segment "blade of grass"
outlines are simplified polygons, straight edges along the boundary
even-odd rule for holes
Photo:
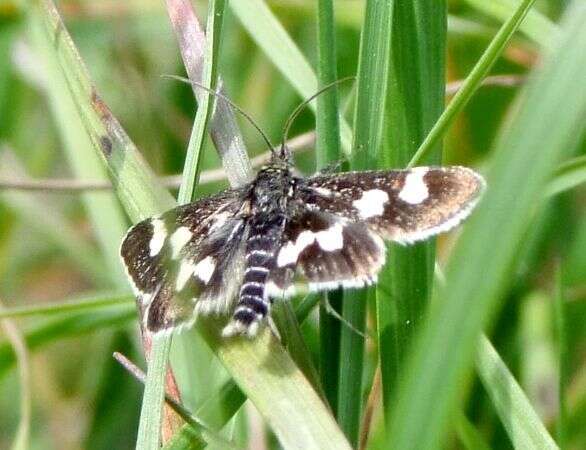
[[[215,98],[209,92],[204,92],[198,99],[198,107],[187,151],[181,184],[178,196],[178,204],[184,204],[190,202],[194,199],[195,188],[199,180],[201,154],[205,140],[205,133],[211,116]],[[205,38],[206,46],[204,57],[203,73],[200,82],[207,88],[215,91],[217,80],[217,70],[225,5],[225,0],[211,0],[208,5],[208,12]]]
[[[366,2],[366,9],[361,38],[358,67],[357,94],[355,107],[353,153],[350,163],[352,170],[363,170],[375,167],[382,138],[385,101],[389,68],[389,51],[391,31],[393,2],[389,0],[382,1],[371,0]],[[364,338],[348,327],[342,327],[340,341],[340,354],[352,356],[341,358],[338,376],[338,396],[337,415],[339,423],[355,448],[358,444],[360,421],[362,406],[362,385],[364,345]],[[373,294],[373,289],[362,293],[345,292],[342,309],[343,317],[357,330],[364,332],[367,306],[367,298]]]
[[[168,357],[171,346],[171,336],[160,335],[152,337],[150,353],[147,363],[148,367],[140,415],[139,425],[136,443],[136,450],[156,450],[160,448],[161,434],[161,424],[163,416],[163,399],[165,391],[165,380],[167,373],[167,365]]]
[[[456,415],[455,419],[456,425],[455,425],[457,436],[467,450],[490,450],[490,447],[479,430],[472,424],[463,412],[459,411]]]
[[[199,83],[214,83],[214,89],[224,94],[220,77],[204,63],[219,50],[220,34],[215,29],[210,30],[215,41],[211,46],[206,44],[206,35],[200,25],[190,0],[166,0],[167,10],[174,30],[181,54],[189,79]],[[227,376],[217,372],[222,369],[214,363],[212,354],[200,335],[196,333],[184,333],[174,338],[170,356],[171,365],[180,384],[182,397],[186,401],[196,404],[208,396],[213,388],[213,380]],[[208,125],[209,133],[222,160],[223,167],[222,174],[227,174],[231,186],[241,186],[251,179],[251,167],[241,135],[237,125],[231,105],[221,101],[215,103],[215,108]],[[208,92],[196,86],[191,86],[199,105],[206,107],[204,103],[210,100]],[[185,169],[197,166],[192,162],[186,162]],[[180,202],[190,201],[182,193]],[[201,117],[196,117],[194,124],[201,123]],[[182,181],[188,181],[192,175],[186,175]],[[214,24],[221,24],[214,19]],[[192,154],[188,148],[188,155]],[[212,60],[212,66],[216,65]]]
[[[263,0],[248,0],[247,2],[237,1],[231,2],[230,7],[251,37],[273,63],[281,73],[292,85],[302,98],[308,98],[317,91],[318,81],[316,76],[308,62],[294,42]],[[347,155],[350,151],[352,138],[352,132],[347,122],[340,115],[340,136],[342,148]],[[316,102],[311,102],[309,107],[316,112]]]
[[[333,88],[317,98],[316,124],[316,168],[320,170],[341,159],[341,150],[339,115],[337,89]],[[327,312],[325,306],[321,304],[319,312],[319,321],[320,347],[319,356],[320,378],[328,402],[333,411],[337,411],[338,377],[331,375],[339,373],[340,332],[341,328],[340,321]],[[318,0],[317,8],[318,69],[317,67],[318,88],[322,88],[337,79],[334,9],[332,0]],[[342,295],[341,291],[323,294],[325,300],[340,314]]]
[[[10,450],[26,450],[29,448],[31,416],[30,368],[28,351],[21,332],[13,321],[8,319],[2,319],[0,323],[14,351],[18,363],[20,383],[20,419],[16,434]],[[0,300],[0,314],[5,310]]]
[[[480,340],[476,363],[477,371],[482,382],[489,395],[501,421],[506,429],[515,449],[559,449],[539,418],[519,385],[487,338],[483,335]]]
[[[427,155],[432,152],[458,113],[461,112],[470,99],[481,85],[483,80],[496,61],[532,6],[535,0],[523,0],[510,18],[503,24],[466,79],[460,89],[454,96],[410,161],[407,167],[412,167],[424,160]]]
[[[568,344],[566,318],[566,310],[564,300],[564,280],[562,264],[559,261],[556,268],[555,279],[554,308],[555,324],[558,358],[558,396],[559,414],[556,423],[556,436],[559,447],[563,449],[567,448],[567,425],[568,411],[566,399],[566,392],[569,380],[569,369],[571,361],[571,352],[569,351]]]
[[[194,415],[197,417],[210,428],[217,431],[221,430],[233,417],[236,414],[247,399],[238,386],[232,380],[227,382],[213,395],[203,402]],[[306,319],[312,308],[316,306],[319,300],[319,296],[315,294],[307,296],[304,302],[298,305],[295,312],[296,319],[300,324]],[[190,439],[192,447],[187,447],[191,450],[196,450],[205,447],[205,441],[200,434],[195,433],[195,437],[191,439],[194,432],[187,424],[182,429]],[[178,441],[185,442],[180,437]],[[201,439],[197,442],[198,437]]]
[[[103,294],[87,298],[71,300],[63,302],[37,305],[31,305],[9,308],[4,308],[0,310],[0,318],[5,318],[28,317],[36,315],[41,315],[45,316],[53,314],[60,314],[68,312],[79,312],[87,309],[96,310],[107,307],[123,305],[134,305],[134,295],[127,293],[125,294]]]
[[[551,20],[535,9],[528,13],[526,18],[519,28],[522,33],[539,45],[544,48],[550,47],[552,43],[559,35],[559,29]],[[488,2],[480,0],[464,0],[472,7],[500,21],[505,21],[519,5],[519,0],[495,0]]]
[[[513,273],[512,268],[518,248],[542,195],[550,172],[554,170],[557,161],[571,150],[575,134],[584,127],[583,118],[586,113],[586,92],[581,87],[581,80],[586,79],[586,10],[575,1],[563,25],[563,37],[528,86],[516,117],[498,143],[487,179],[489,188],[483,200],[465,228],[454,250],[446,273],[447,285],[434,305],[412,355],[387,437],[388,448],[425,449],[441,445],[449,414],[459,397],[458,386],[466,376],[480,331],[497,309],[500,296]]]
[[[380,158],[382,167],[404,167],[413,155],[442,112],[444,106],[447,9],[445,1],[426,0],[418,2],[396,2],[394,8],[390,55],[391,66],[386,108],[385,145]],[[429,300],[433,271],[435,241],[409,246],[388,245],[388,265],[379,276],[377,287],[377,315],[384,412],[386,420],[390,419],[391,398],[394,393],[412,337],[418,328]],[[428,164],[438,164],[441,160],[441,146],[439,142],[424,162]]]
[[[60,67],[68,88],[94,149],[101,157],[107,166],[118,196],[132,220],[137,221],[164,211],[173,207],[174,201],[170,194],[155,182],[155,177],[130,139],[97,92],[74,44],[65,29],[54,4],[49,0],[35,0],[30,2],[30,16],[38,25],[46,41],[54,50],[54,56]]]
[[[165,391],[165,381],[167,374],[167,363],[171,346],[172,335],[160,335],[153,338],[151,352],[151,356],[148,360],[148,367],[136,446],[137,450],[157,450],[160,445],[160,429],[163,412],[163,399]],[[209,93],[205,91],[205,95],[199,97],[198,107],[191,135],[184,167],[182,183],[179,190],[178,200],[179,204],[184,204],[193,200],[195,188],[198,181],[201,153],[204,143],[206,128],[212,112],[213,99]],[[225,4],[225,0],[211,0],[208,4],[208,10],[205,39],[206,48],[204,55],[202,82],[205,87],[214,90],[217,78],[217,64]]]
[[[94,311],[72,314],[68,314],[65,318],[52,319],[41,322],[23,333],[28,351],[32,352],[48,344],[68,337],[95,332],[110,327],[119,327],[127,324],[136,319],[136,309],[134,305],[126,305],[105,311]],[[0,342],[0,378],[13,366],[16,361],[14,352],[11,346],[5,342]]]
[[[550,181],[546,190],[546,197],[554,196],[566,191],[577,187],[582,184],[586,183],[586,156],[578,156],[562,163],[557,169]]]
[[[214,331],[209,327],[205,327],[205,332],[209,344],[227,366],[235,380],[244,392],[253,402],[277,436],[283,448],[323,448],[350,449],[349,445],[333,419],[311,386],[296,367],[267,327],[253,341],[242,339],[224,343],[209,337]]]
[[[216,148],[221,157],[225,172],[232,186],[240,186],[251,180],[251,168],[242,136],[237,125],[232,107],[224,102],[216,102],[214,113],[210,118],[209,131]],[[197,82],[202,82],[204,54],[206,38],[189,0],[166,0],[168,14],[176,36],[186,70],[190,79]],[[193,91],[199,103],[209,94],[193,85]],[[218,92],[225,94],[222,88],[221,78],[217,77]]]

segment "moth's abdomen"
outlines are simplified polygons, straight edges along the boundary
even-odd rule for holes
[[[251,337],[255,335],[261,322],[269,313],[270,303],[266,291],[266,284],[269,273],[275,266],[276,255],[280,244],[284,217],[279,216],[276,220],[252,223],[249,237],[246,244],[244,274],[237,302],[232,319],[222,332],[223,336],[230,336],[238,334],[245,334]]]

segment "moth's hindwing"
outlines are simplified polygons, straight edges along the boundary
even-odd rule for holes
[[[188,326],[193,323],[198,313],[226,313],[230,308],[229,300],[238,288],[239,270],[237,262],[242,259],[239,255],[244,234],[244,223],[234,217],[241,205],[237,191],[228,191],[197,202],[175,208],[158,217],[147,219],[131,228],[123,241],[120,253],[138,300],[146,329],[154,333],[166,331],[181,326]]]
[[[276,267],[269,275],[268,292],[271,297],[287,297],[294,294],[296,283],[306,283],[309,290],[318,291],[329,290],[341,287],[361,287],[375,282],[377,274],[385,262],[385,247],[382,239],[362,222],[352,222],[343,217],[305,207],[302,213],[290,219],[284,231],[284,242],[277,255]]]
[[[385,239],[406,244],[426,239],[436,234],[450,230],[468,216],[478,200],[485,184],[481,176],[468,168],[454,166],[452,167],[419,167],[409,170],[354,172],[345,173],[329,176],[319,176],[308,179],[307,188],[300,192],[301,199],[308,207],[344,217],[351,221],[363,223]]]

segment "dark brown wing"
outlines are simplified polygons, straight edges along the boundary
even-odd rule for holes
[[[149,218],[131,228],[122,242],[120,253],[128,275],[142,310],[146,328],[152,332],[170,330],[178,326],[191,325],[198,313],[219,313],[229,310],[229,301],[234,297],[240,275],[236,262],[242,259],[237,256],[242,252],[242,244],[246,232],[244,222],[236,216],[242,204],[239,191],[227,191],[217,195],[175,208],[158,217]]]
[[[451,167],[419,167],[408,170],[374,171],[342,173],[330,176],[318,176],[308,179],[305,188],[299,190],[299,198],[311,207],[357,222],[365,223],[384,238],[401,243],[409,243],[425,239],[454,227],[467,217],[477,202],[485,184],[481,176],[467,168],[455,166]]]

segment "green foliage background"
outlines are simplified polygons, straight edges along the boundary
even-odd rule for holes
[[[286,351],[267,332],[256,342],[229,346],[215,338],[213,322],[174,341],[170,359],[185,405],[195,419],[166,448],[240,448],[255,442],[255,448],[342,448],[557,448],[579,449],[586,447],[586,237],[584,124],[586,120],[586,13],[582,0],[496,1],[466,0],[406,2],[342,0],[230,0],[222,21],[213,24],[218,42],[208,49],[208,84],[219,73],[226,93],[278,144],[284,123],[295,106],[329,81],[358,74],[357,83],[344,83],[319,99],[317,126],[311,106],[294,123],[291,137],[317,129],[317,143],[295,157],[299,169],[306,174],[337,160],[356,168],[406,166],[429,132],[438,139],[424,143],[425,162],[467,165],[487,175],[490,190],[464,230],[409,250],[390,247],[391,262],[376,290],[330,295],[331,304],[353,325],[369,334],[367,342],[340,321],[318,316],[314,298],[295,300],[292,308],[275,311]],[[194,196],[208,195],[228,185],[227,181],[205,182],[207,172],[222,165],[211,141],[205,138],[199,158],[191,129],[206,124],[205,113],[195,120],[196,103],[190,86],[160,76],[185,72],[163,1],[60,1],[56,5],[98,92],[131,139],[115,141],[111,159],[100,157],[99,136],[106,126],[92,112],[83,68],[63,44],[49,45],[47,1],[0,2],[0,317],[5,317],[0,338],[0,448],[69,449],[135,448],[140,421],[140,448],[155,448],[159,437],[150,426],[158,424],[156,377],[151,378],[154,396],[142,401],[143,388],[110,356],[116,350],[146,368],[132,299],[116,250],[130,222],[172,206],[173,200],[136,155],[132,141],[155,175],[181,174],[191,135],[190,156],[203,174]],[[58,179],[103,182],[111,176],[119,189],[73,191],[14,188],[15,182]],[[237,117],[251,158],[266,150],[254,129]],[[199,20],[205,24],[208,2],[193,1]],[[451,89],[471,73],[454,103]],[[530,8],[520,27],[512,18]],[[444,78],[447,84],[447,115],[443,112]],[[184,177],[182,200],[191,197]],[[225,2],[217,0],[209,5],[219,12]],[[477,85],[486,74],[501,76]]]

